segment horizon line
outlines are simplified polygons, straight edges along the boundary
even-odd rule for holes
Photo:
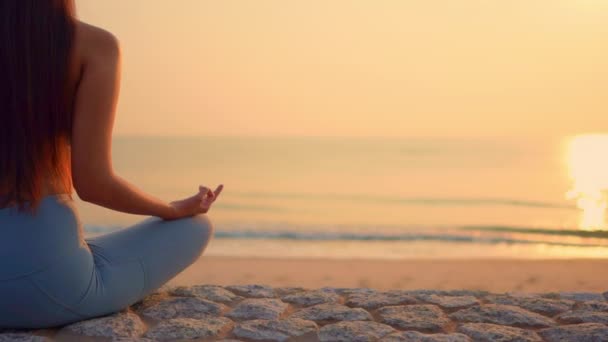
[[[565,139],[581,135],[608,134],[605,132],[585,132],[583,133],[575,133],[560,135],[541,135],[537,134],[533,135],[479,135],[475,136],[469,135],[415,135],[407,136],[385,135],[380,136],[376,135],[296,135],[274,134],[165,134],[115,133],[112,138],[299,138],[322,139],[335,139],[339,138],[360,139],[384,139],[388,140],[407,139],[418,139],[416,140],[426,139],[441,140],[439,139],[451,140],[455,139],[462,140],[477,140],[500,139]]]

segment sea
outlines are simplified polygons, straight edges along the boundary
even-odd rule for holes
[[[207,214],[214,224],[215,234],[204,255],[244,257],[347,259],[456,259],[503,258],[546,259],[573,258],[608,258],[608,229],[603,218],[591,223],[585,219],[584,194],[576,189],[575,159],[571,155],[572,138],[397,138],[373,137],[258,137],[252,136],[154,137],[119,136],[113,139],[113,159],[116,172],[140,189],[167,201],[188,197],[197,192],[199,184],[214,188],[219,184],[224,184],[224,191]],[[75,199],[87,237],[127,228],[145,217],[116,212]],[[595,160],[602,160],[599,149]],[[594,168],[592,164],[577,167]]]

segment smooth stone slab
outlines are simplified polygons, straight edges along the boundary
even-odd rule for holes
[[[275,296],[274,289],[267,285],[251,284],[246,285],[236,285],[226,286],[225,288],[233,292],[238,295],[245,297],[252,298],[274,298]]]
[[[157,340],[193,339],[202,338],[209,338],[216,337],[222,333],[227,332],[232,327],[233,323],[230,319],[223,317],[206,317],[202,319],[184,318],[176,318],[163,321],[146,332],[145,337]]]
[[[318,304],[313,306],[302,309],[292,314],[290,317],[294,318],[298,318],[320,322],[343,321],[354,321],[373,320],[371,314],[363,309],[359,308],[351,308],[341,304]]]
[[[488,305],[475,306],[465,309],[460,310],[450,314],[451,318],[457,321],[465,323],[491,323],[503,325],[530,328],[536,328],[549,327],[556,324],[552,319],[516,306],[493,304],[486,304]]]
[[[356,292],[349,295],[345,305],[352,307],[359,307],[371,310],[385,306],[394,305],[415,304],[419,302],[413,297],[403,293],[402,291],[387,291],[383,292]]]
[[[229,309],[228,307],[220,303],[216,303],[205,299],[194,297],[170,297],[140,311],[143,316],[159,320],[163,320],[175,318],[204,318],[208,316],[219,316]]]
[[[541,337],[533,331],[512,327],[486,323],[466,323],[459,327],[458,331],[465,334],[470,337],[473,341],[486,342],[538,342],[542,341]]]
[[[432,294],[434,295],[422,295],[418,298],[425,302],[437,305],[445,309],[457,309],[469,307],[475,305],[479,305],[480,303],[476,297],[468,295],[466,296],[448,296],[438,295]]]
[[[553,316],[571,309],[575,303],[574,301],[565,299],[554,299],[538,297],[521,297],[523,296],[516,297],[504,295],[493,295],[486,298],[490,303],[505,305],[518,306],[533,312],[549,316]]]
[[[470,342],[471,340],[465,335],[459,333],[443,334],[425,334],[415,331],[406,331],[404,332],[397,332],[389,335],[385,337],[380,341],[385,342]]]
[[[390,333],[395,332],[395,329],[387,325],[371,321],[345,321],[326,325],[319,330],[318,337],[321,342],[362,342],[375,341]]]
[[[608,312],[599,312],[583,310],[574,310],[576,311],[571,311],[560,314],[557,318],[559,321],[567,324],[590,323],[597,323],[608,324]]]
[[[53,341],[49,338],[44,336],[40,336],[34,335],[27,333],[16,333],[10,332],[12,333],[0,333],[0,342],[48,342]]]
[[[309,334],[315,334],[318,330],[317,323],[307,320],[292,318],[277,320],[251,320],[242,322],[236,325],[232,333],[239,338],[260,341],[275,341],[280,342],[287,341],[292,338],[300,337]]]
[[[59,333],[66,332],[79,335],[94,337],[106,337],[110,338],[127,337],[131,338],[139,336],[144,333],[146,326],[137,314],[131,312],[121,311],[114,314],[73,323],[62,328]]]
[[[540,330],[538,334],[548,342],[599,342],[608,341],[608,328],[606,325],[595,323],[585,323],[579,324],[567,325]]]
[[[225,315],[232,318],[247,320],[250,319],[278,319],[285,311],[289,305],[278,299],[270,298],[247,298],[236,305],[233,310]]]
[[[604,296],[600,293],[584,292],[560,292],[559,295],[561,299],[567,299],[577,301],[601,301],[605,300]]]
[[[424,304],[422,305],[388,306],[379,309],[377,312],[380,318],[379,321],[399,329],[416,330],[423,332],[443,332],[446,326],[450,323],[449,319],[441,309],[435,305]]]
[[[291,294],[282,297],[283,301],[287,302],[301,306],[308,306],[325,303],[338,303],[341,298],[338,294],[333,291],[319,290],[312,290],[308,291],[304,291]]]
[[[209,300],[214,302],[231,304],[236,301],[241,300],[244,298],[233,293],[220,286],[212,285],[196,285],[187,287],[181,286],[177,287],[170,290],[169,293],[174,296],[191,297],[197,297]]]

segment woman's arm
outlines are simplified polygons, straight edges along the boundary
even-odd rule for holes
[[[73,183],[76,191],[81,199],[107,208],[127,213],[156,216],[166,219],[173,219],[202,212],[196,208],[202,203],[206,196],[215,200],[216,194],[205,188],[200,189],[198,194],[188,199],[169,204],[141,191],[114,173],[111,154],[111,142],[120,82],[120,50],[118,42],[112,34],[96,27],[81,23],[77,29],[76,48],[81,57],[82,69],[81,79],[76,92],[71,146]]]

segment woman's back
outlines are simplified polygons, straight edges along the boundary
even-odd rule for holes
[[[65,94],[70,100],[71,106],[65,109],[69,114],[70,120],[74,120],[74,109],[80,82],[86,70],[88,78],[94,78],[96,73],[109,72],[111,67],[115,67],[118,62],[119,49],[118,42],[112,34],[104,30],[80,21],[74,21],[74,32],[66,78]],[[66,188],[62,180],[57,178],[57,174],[48,170],[42,170],[42,177],[40,197],[55,194],[71,193],[71,187]],[[0,209],[3,205],[1,200],[9,194],[5,182],[0,182]],[[71,138],[59,141],[58,149],[65,149],[69,154]],[[95,94],[83,92],[82,96],[86,97]],[[16,204],[9,202],[3,206],[10,206]],[[69,182],[71,185],[71,174],[67,174],[70,178]]]
[[[4,0],[0,4],[0,58],[0,118],[2,122],[0,129],[0,194],[5,200],[4,206],[12,203],[23,207],[26,202],[37,203],[52,188],[61,188],[65,194],[70,190],[69,158],[69,145],[71,133],[76,66],[71,64],[76,30],[73,1]]]

